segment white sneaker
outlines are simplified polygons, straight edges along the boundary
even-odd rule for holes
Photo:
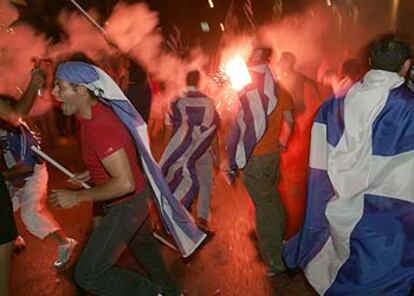
[[[54,263],[54,267],[57,269],[62,269],[69,262],[78,243],[75,239],[70,238],[66,238],[67,242],[66,243],[59,246],[58,249],[57,259]]]

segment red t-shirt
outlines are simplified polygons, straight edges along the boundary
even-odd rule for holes
[[[130,135],[127,129],[111,108],[99,102],[91,108],[92,119],[79,118],[80,126],[81,148],[81,155],[90,173],[91,178],[95,185],[100,185],[108,181],[110,178],[101,161],[120,149],[124,149],[129,160],[131,168],[135,181],[135,191],[125,196],[114,198],[109,202],[116,202],[125,201],[131,198],[137,194],[143,191],[145,183],[145,179],[138,165],[136,148]]]

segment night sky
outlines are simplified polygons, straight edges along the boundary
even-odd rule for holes
[[[189,45],[204,43],[208,40],[217,40],[221,33],[220,26],[220,22],[224,22],[231,0],[213,0],[215,8],[209,8],[208,0],[146,0],[151,9],[159,12],[160,23],[164,36],[168,36],[171,32],[174,25],[181,30],[184,42]],[[64,29],[56,22],[56,17],[62,9],[69,9],[73,11],[74,7],[69,0],[26,0],[28,4],[28,8],[20,8],[20,14],[21,16],[19,21],[29,23],[39,31],[43,32],[57,42],[64,36]],[[97,21],[102,23],[109,16],[112,9],[119,1],[115,0],[77,0],[85,9],[94,8],[100,12],[102,18]],[[252,0],[252,3],[257,24],[261,24],[272,19],[271,9],[272,5],[272,0]],[[242,10],[245,0],[234,0],[235,13],[239,21],[241,27],[246,26],[247,22]],[[202,32],[200,22],[208,22],[210,27],[210,32]],[[122,2],[131,3],[142,2],[135,0],[124,1]]]
[[[215,45],[218,41],[222,33],[220,29],[220,22],[224,22],[231,0],[213,0],[215,6],[212,10],[208,4],[208,0],[145,0],[152,10],[158,11],[163,35],[167,39],[176,25],[181,31],[183,41],[187,46],[195,45],[210,46],[213,50]],[[29,23],[37,30],[46,34],[53,42],[57,42],[64,37],[64,28],[57,23],[57,16],[62,9],[75,10],[73,4],[68,0],[26,0],[28,7],[20,9],[20,22]],[[378,17],[378,12],[387,11],[390,0],[385,1],[367,1],[362,0],[354,2],[360,7],[360,15],[365,25],[374,27],[382,24],[377,24],[383,17]],[[260,25],[272,20],[272,5],[276,0],[251,0],[253,7],[256,24]],[[85,9],[94,8],[99,11],[101,16],[98,22],[103,23],[110,14],[112,9],[120,0],[77,0]],[[286,16],[292,13],[299,13],[305,11],[310,4],[326,7],[326,0],[283,0],[284,8],[283,15]],[[402,0],[401,16],[399,22],[400,26],[399,31],[403,36],[414,39],[410,24],[412,13],[413,0]],[[235,12],[241,26],[246,28],[247,22],[242,9],[247,0],[234,0]],[[209,22],[210,32],[202,32],[200,22]],[[340,6],[346,5],[348,1],[338,0],[330,0],[334,4]],[[138,0],[123,0],[122,2],[131,3],[142,2]],[[371,5],[375,2],[375,10]],[[408,15],[407,11],[411,11],[411,15]]]

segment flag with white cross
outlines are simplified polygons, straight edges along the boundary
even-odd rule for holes
[[[414,94],[404,85],[404,79],[395,73],[371,69],[365,76],[363,80],[352,87],[345,97],[332,99],[323,104],[314,121],[312,132],[307,206],[305,221],[300,232],[285,243],[284,250],[284,258],[289,268],[298,267],[304,268],[305,276],[320,295],[408,295],[414,282],[414,98]]]

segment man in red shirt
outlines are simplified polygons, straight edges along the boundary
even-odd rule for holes
[[[65,115],[76,114],[80,125],[81,155],[89,171],[78,175],[75,179],[84,181],[90,177],[94,184],[94,188],[77,191],[62,189],[53,191],[50,198],[53,205],[65,208],[70,208],[82,202],[92,202],[103,201],[105,214],[101,222],[92,234],[78,262],[75,272],[75,280],[80,286],[93,293],[100,295],[157,295],[162,291],[163,295],[178,295],[180,292],[168,275],[157,243],[153,237],[147,218],[150,204],[150,190],[142,173],[138,166],[138,161],[135,146],[127,129],[111,108],[102,103],[87,87],[87,82],[83,83],[79,82],[75,83],[59,79],[59,67],[53,93],[63,102],[62,109]],[[116,261],[127,246],[138,260],[145,268],[154,282],[147,279],[132,271],[115,266]]]

